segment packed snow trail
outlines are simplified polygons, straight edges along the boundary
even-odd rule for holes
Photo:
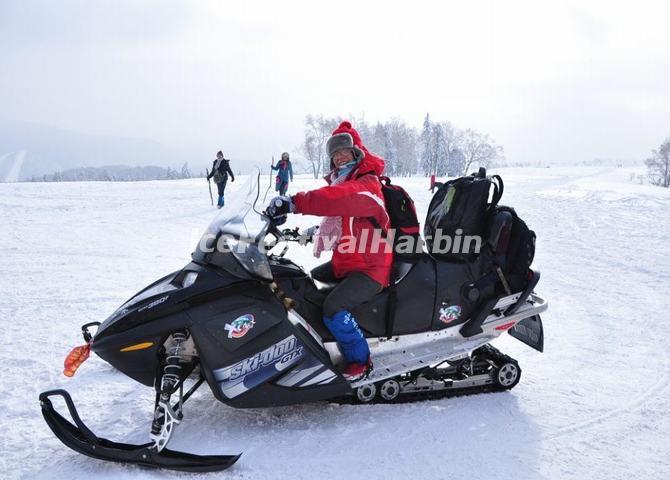
[[[395,405],[352,406],[323,403],[263,410],[235,410],[217,402],[205,386],[185,405],[185,420],[177,429],[170,448],[198,453],[245,453],[232,469],[207,478],[382,478],[619,479],[664,479],[670,466],[670,364],[664,331],[670,317],[666,290],[670,282],[670,258],[666,244],[670,234],[670,190],[630,183],[630,169],[563,168],[499,169],[506,186],[502,203],[513,206],[539,236],[534,267],[542,271],[538,292],[550,302],[545,316],[545,354],[538,354],[506,335],[493,345],[520,361],[523,372],[520,384],[510,392]],[[41,417],[37,396],[43,390],[60,387],[70,390],[82,416],[95,433],[110,439],[138,443],[147,441],[154,391],[132,381],[94,355],[71,380],[62,375],[63,359],[72,347],[81,343],[80,324],[103,319],[134,293],[163,275],[184,266],[198,238],[214,214],[203,178],[184,181],[124,183],[34,183],[0,184],[2,300],[0,310],[5,325],[0,359],[5,367],[1,400],[0,464],[5,478],[183,478],[187,475],[146,470],[89,459],[66,448],[53,435]],[[396,179],[412,194],[422,219],[431,196],[425,178]],[[309,269],[326,259],[311,258],[311,248],[292,245],[288,254]],[[292,184],[289,193],[321,185],[320,181],[301,177]],[[316,218],[293,216],[286,226],[315,225]],[[232,196],[244,179],[228,185],[226,196]]]

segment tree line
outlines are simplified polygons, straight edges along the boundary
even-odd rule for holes
[[[39,176],[33,176],[30,181],[35,182],[87,181],[132,181],[165,180],[185,179],[193,177],[186,161],[179,170],[169,167],[165,168],[156,166],[137,166],[133,167],[124,165],[117,165],[101,167],[83,167],[65,170]]]
[[[409,176],[420,172],[424,175],[449,176],[459,176],[465,174],[473,167],[483,166],[487,167],[504,162],[503,148],[495,143],[490,136],[471,129],[460,129],[447,121],[434,121],[427,113],[420,131],[410,126],[403,120],[395,119],[370,125],[363,119],[355,119],[351,122],[360,134],[367,148],[386,160],[386,174],[394,176]],[[343,119],[311,114],[305,117],[304,140],[300,148],[308,163],[308,169],[316,179],[329,171],[329,160],[326,156],[325,145],[332,132]]]

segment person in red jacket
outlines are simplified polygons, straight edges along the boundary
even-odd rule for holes
[[[323,280],[331,278],[340,280],[338,284],[326,298],[323,305],[324,323],[338,343],[347,364],[342,375],[350,381],[359,380],[368,375],[372,368],[369,347],[351,311],[359,305],[370,300],[385,287],[389,285],[392,262],[392,251],[380,244],[380,239],[390,226],[390,220],[385,208],[379,177],[384,171],[384,160],[368,151],[350,122],[344,121],[335,129],[327,143],[327,152],[331,162],[331,172],[326,176],[327,186],[311,191],[298,193],[292,197],[280,196],[272,200],[267,210],[270,215],[278,217],[291,213],[325,216],[315,240],[315,253],[318,257],[322,250],[333,249],[332,261],[318,267],[312,272],[313,276]]]

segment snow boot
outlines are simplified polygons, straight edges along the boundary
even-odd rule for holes
[[[371,358],[368,358],[368,361],[365,363],[349,363],[344,370],[342,374],[347,381],[352,382],[356,381],[361,380],[367,377],[372,370],[373,366]]]
[[[324,317],[324,323],[337,342],[347,364],[343,374],[350,381],[361,379],[368,374],[372,367],[372,363],[370,359],[370,352],[368,344],[353,315],[348,311],[344,310],[335,314],[332,318],[328,317]]]

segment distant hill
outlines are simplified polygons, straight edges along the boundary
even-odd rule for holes
[[[23,181],[59,172],[86,167],[100,167],[112,165],[155,165],[161,167],[179,168],[188,160],[201,160],[195,163],[203,164],[202,158],[194,159],[189,157],[189,152],[167,147],[157,142],[145,139],[86,134],[42,125],[13,123],[1,123],[0,128],[0,181]]]

